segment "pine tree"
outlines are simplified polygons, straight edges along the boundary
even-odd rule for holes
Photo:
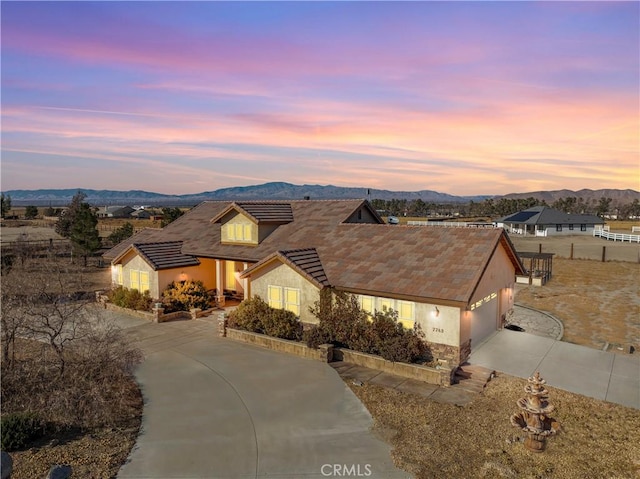
[[[87,256],[100,248],[101,242],[97,228],[97,217],[88,203],[81,203],[79,208],[75,211],[74,218],[70,231],[70,237],[74,250],[78,254],[84,257],[84,266],[87,266]]]

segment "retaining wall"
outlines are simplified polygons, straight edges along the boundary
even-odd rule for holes
[[[301,357],[325,362],[340,361],[385,372],[410,379],[414,379],[441,386],[450,386],[455,369],[445,368],[434,368],[422,365],[388,361],[378,356],[373,355],[342,348],[336,348],[329,344],[320,345],[318,349],[309,348],[306,344],[295,341],[275,338],[261,334],[230,328],[226,326],[225,318],[219,318],[219,336],[225,337],[277,351],[295,355]]]

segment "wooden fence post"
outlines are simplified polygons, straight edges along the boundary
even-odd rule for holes
[[[574,243],[571,243],[570,255],[570,259],[573,260],[574,256]]]
[[[603,246],[602,249],[602,260],[600,261],[605,262],[606,256],[606,246]]]

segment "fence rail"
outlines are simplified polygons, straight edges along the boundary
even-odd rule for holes
[[[593,234],[594,237],[600,237],[609,240],[627,242],[631,242],[640,243],[640,234],[610,233],[612,232],[601,229],[594,229]]]
[[[496,226],[491,223],[462,222],[453,222],[431,221],[407,221],[407,225],[414,226],[434,226],[457,227],[472,227],[489,228],[493,228]]]

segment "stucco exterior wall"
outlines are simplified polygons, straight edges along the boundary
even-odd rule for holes
[[[414,303],[415,307],[416,321],[420,326],[425,335],[425,341],[455,346],[460,345],[460,308],[438,305],[427,303]],[[436,312],[436,306],[440,312]]]
[[[148,263],[133,251],[131,251],[125,255],[120,262],[123,272],[122,276],[123,282],[123,286],[130,289],[132,287],[130,274],[131,270],[147,272],[149,276],[149,292],[152,297],[157,297],[158,281],[156,273]]]
[[[515,281],[515,269],[502,245],[498,245],[470,301],[470,310],[461,313],[460,328],[461,334],[460,345],[473,337],[474,331],[476,335],[480,330],[490,328],[496,331],[501,325],[501,316],[507,312],[513,305],[513,289]],[[477,345],[477,340],[471,343],[472,348]]]
[[[292,288],[296,288],[300,290],[300,321],[307,323],[318,323],[317,318],[309,312],[309,307],[319,300],[319,288],[288,266],[281,263],[276,263],[267,267],[260,271],[260,275],[252,278],[251,283],[251,296],[260,296],[263,300],[268,301],[268,285]]]
[[[157,282],[159,286],[159,290],[157,295],[151,294],[155,298],[159,298],[162,292],[172,281],[197,280],[202,281],[208,290],[216,288],[216,273],[215,260],[206,258],[199,258],[202,263],[198,266],[184,267],[157,271]]]
[[[378,222],[372,213],[366,207],[362,206],[352,214],[349,217],[345,222],[348,223],[378,223]]]

